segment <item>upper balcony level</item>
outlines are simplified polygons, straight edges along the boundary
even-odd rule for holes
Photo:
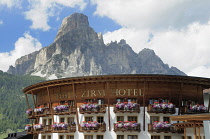
[[[140,132],[141,130],[141,124],[139,123],[134,122],[136,121],[126,121],[124,122],[120,121],[116,122],[118,123],[114,123],[114,131],[117,132],[121,131],[122,132],[128,131],[131,132]]]
[[[175,127],[174,125],[167,122],[155,121],[154,123],[150,124],[148,124],[148,132],[151,133],[155,133],[153,132],[160,133],[162,132],[167,133],[183,133],[185,132],[181,129]]]
[[[140,105],[135,102],[118,102],[113,106],[114,108],[114,113],[123,113],[127,112],[132,113],[140,113]]]
[[[99,123],[95,121],[87,121],[89,122],[83,121],[79,126],[79,131],[82,132],[105,132],[106,130],[106,123]]]
[[[106,105],[104,104],[93,103],[89,102],[90,103],[85,103],[81,105],[80,104],[79,111],[81,114],[88,113],[88,114],[95,113],[106,113]]]
[[[34,126],[28,125],[26,126],[25,129],[27,132],[27,134],[43,133],[72,133],[76,132],[76,124],[60,123],[55,123],[52,125],[48,125],[38,124],[32,125]]]

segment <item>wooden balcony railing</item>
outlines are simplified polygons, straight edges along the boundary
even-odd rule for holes
[[[125,132],[125,131],[134,132],[140,132],[141,130],[141,124],[139,123],[131,123],[133,124],[129,123],[130,124],[126,123],[128,124],[124,123],[114,123],[114,131],[116,132],[120,131]]]
[[[67,124],[67,126],[65,127],[53,127],[53,125],[47,125],[41,126],[43,127],[38,129],[32,128],[32,126],[26,129],[27,133],[27,134],[31,134],[38,133],[36,134],[41,133],[63,133],[76,132],[76,124]]]
[[[114,113],[123,113],[127,112],[132,113],[140,113],[140,106],[141,105],[137,104],[133,107],[132,108],[126,107],[125,106],[120,108],[115,106],[118,104],[114,104],[114,106],[113,104],[114,110],[113,109]]]
[[[148,113],[164,113],[164,114],[168,113],[172,114],[176,113],[175,108],[175,106],[172,107],[174,108],[163,107],[165,108],[159,107],[153,107],[153,105],[151,104],[149,104],[147,110]]]
[[[76,114],[76,107],[74,106],[67,106],[67,109],[57,109],[53,108],[54,114],[57,115],[63,115],[72,114]]]
[[[196,107],[188,106],[182,106],[181,109],[181,114],[198,114],[205,113],[209,113],[207,107],[204,107],[204,106],[200,108],[198,107],[194,108]]]
[[[57,133],[63,133],[76,132],[76,124],[67,124],[67,126],[65,127],[54,127],[52,128],[52,132]]]
[[[106,123],[98,123],[98,125],[96,126],[86,125],[82,125],[84,126],[79,125],[79,131],[82,132],[105,132],[106,130]]]
[[[83,106],[82,108],[80,105],[79,112],[82,114],[87,113],[91,114],[89,113],[106,113],[106,105],[104,104],[100,104],[102,105],[98,105],[97,107],[87,107],[89,106],[85,107]],[[87,103],[86,105],[88,105]]]
[[[154,127],[153,124],[148,124],[148,132],[153,133],[154,132],[161,133],[159,132],[170,133],[184,133],[183,129],[176,128],[172,123],[169,127]]]
[[[50,112],[50,108],[46,108],[48,107],[44,108],[43,108],[38,111],[35,110],[35,112],[33,112],[33,116],[35,116],[38,117],[36,116],[43,117],[47,116],[51,114]]]

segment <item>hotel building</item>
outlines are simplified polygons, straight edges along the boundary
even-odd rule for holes
[[[33,134],[33,139],[109,139],[196,139],[206,139],[210,138],[209,133],[209,122],[210,118],[209,111],[209,94],[203,90],[210,88],[210,79],[204,78],[184,76],[162,75],[108,75],[94,76],[76,77],[54,80],[43,82],[26,87],[23,91],[26,97],[28,108],[26,112],[31,122],[26,128],[27,134]]]

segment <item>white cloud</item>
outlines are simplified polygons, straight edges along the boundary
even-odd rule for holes
[[[0,69],[4,71],[7,71],[10,65],[12,65],[14,66],[16,59],[20,58],[21,56],[26,55],[42,48],[42,44],[36,39],[31,36],[28,32],[27,32],[23,34],[23,37],[21,37],[15,42],[15,46],[14,50],[13,50],[9,52],[4,53],[0,53]]]
[[[185,72],[190,75],[191,75],[192,72],[194,76],[195,75],[193,71],[199,67],[208,68],[203,65],[210,65],[210,61],[209,56],[210,49],[209,44],[210,44],[210,40],[208,36],[210,35],[210,21],[208,24],[204,25],[198,23],[194,23],[190,25],[185,29],[179,30],[169,30],[164,32],[160,32],[154,33],[154,37],[151,42],[145,46],[154,49],[155,51],[165,62],[177,67]],[[208,77],[210,77],[210,69],[208,72],[198,74],[208,74]]]
[[[90,0],[96,5],[97,9],[95,14],[101,16],[106,16],[110,18],[123,27],[118,30],[112,32],[108,32],[104,34],[104,38],[105,42],[115,41],[116,40],[125,39],[127,42],[137,53],[144,48],[149,48],[154,49],[156,53],[163,61],[171,66],[175,66],[189,75],[195,76],[210,77],[210,57],[209,59],[210,46],[209,48],[210,41],[209,37],[210,33],[210,0],[203,0],[202,3],[198,0],[190,1],[192,0],[155,0],[157,1],[149,0],[132,0],[128,1],[118,0]]]
[[[152,0],[90,0],[97,6],[95,14],[102,16],[106,16],[112,19],[122,26],[125,27],[130,27],[139,29],[143,28],[162,29],[170,27],[175,28],[180,28],[196,21],[203,23],[207,23],[209,19],[210,7],[209,9],[210,4],[210,0],[203,0],[202,2],[199,0],[193,0],[195,1],[189,0]]]
[[[59,14],[62,8],[62,6],[73,7],[79,7],[80,10],[85,9],[83,8],[87,5],[86,4],[83,0],[69,0],[71,1],[63,0],[29,0],[30,6],[30,10],[25,12],[25,17],[27,20],[31,20],[32,22],[31,28],[34,29],[40,29],[44,31],[46,31],[50,29],[50,26],[48,25],[49,17],[51,16],[55,16]]]
[[[125,39],[127,43],[131,46],[132,46],[132,49],[136,52],[138,52],[143,49],[148,40],[149,34],[150,36],[150,31],[148,30],[137,30],[133,28],[122,28],[113,32],[108,32],[103,35],[104,41],[105,43],[109,43],[111,41],[115,41],[115,40],[119,42],[121,39]]]
[[[23,0],[0,0],[0,5],[5,5],[9,8],[14,7],[19,7],[20,9],[22,1]]]
[[[2,22],[4,21],[0,20],[0,25],[4,23]]]

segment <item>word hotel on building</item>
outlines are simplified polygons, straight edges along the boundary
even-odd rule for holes
[[[76,77],[54,80],[43,82],[26,87],[23,91],[26,97],[28,108],[25,112],[30,120],[30,124],[26,125],[25,129],[27,133],[33,135],[33,139],[121,139],[210,139],[209,131],[210,127],[209,103],[210,99],[209,95],[210,79],[206,78],[184,76],[166,75],[143,75],[134,74],[130,75],[108,75],[94,76]]]

